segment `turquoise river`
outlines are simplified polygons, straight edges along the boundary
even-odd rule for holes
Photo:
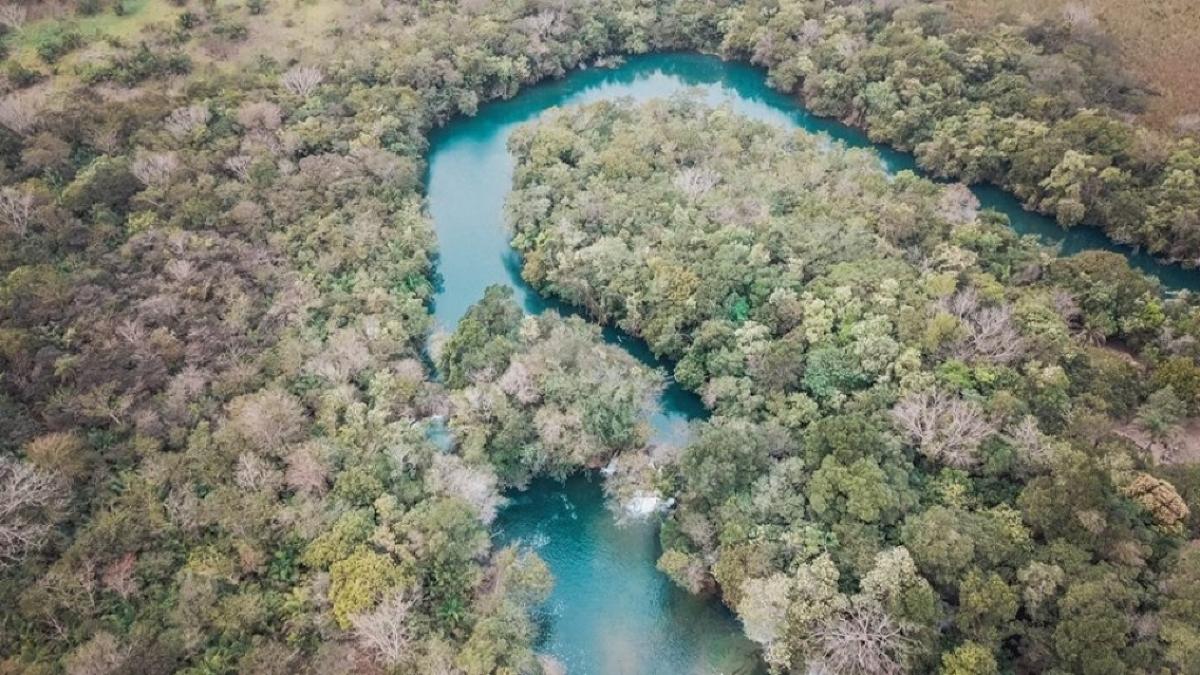
[[[738,622],[719,602],[695,598],[674,587],[654,566],[659,553],[656,522],[618,525],[605,507],[596,475],[580,475],[563,484],[545,480],[512,495],[498,522],[497,540],[531,546],[546,560],[555,577],[555,591],[540,612],[544,633],[539,649],[559,659],[572,675],[739,674],[759,672],[756,649],[742,637]],[[504,220],[504,202],[511,185],[513,162],[506,148],[510,132],[552,108],[620,98],[647,100],[692,90],[710,103],[729,105],[735,112],[771,123],[824,134],[851,147],[874,147],[889,170],[913,169],[912,156],[871,144],[862,132],[808,113],[795,99],[771,89],[761,69],[695,54],[661,54],[633,57],[615,69],[581,69],[562,79],[528,88],[512,99],[483,105],[475,117],[457,119],[433,134],[427,181],[428,204],[438,238],[440,286],[435,299],[434,316],[439,328],[450,329],[489,284],[510,284],[527,312],[569,311],[537,293],[520,279],[520,261],[510,246]],[[1005,213],[1016,231],[1039,236],[1068,254],[1088,249],[1118,250],[1136,266],[1160,278],[1168,289],[1200,289],[1200,275],[1153,259],[1108,241],[1098,230],[1084,227],[1063,231],[1050,219],[1024,211],[1017,200],[994,187],[975,188],[983,206]],[[688,421],[705,415],[697,398],[677,387],[667,387],[653,422],[657,443],[683,443]],[[660,366],[641,342],[607,329],[604,336],[648,363]]]

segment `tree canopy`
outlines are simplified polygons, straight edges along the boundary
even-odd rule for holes
[[[1128,425],[1172,429],[1186,412],[1171,382],[1187,387],[1180,364],[1197,356],[1177,338],[1190,332],[1200,308],[1191,298],[1164,299],[1156,285],[1110,254],[1086,253],[1065,259],[1011,232],[998,214],[981,211],[962,185],[939,185],[905,172],[889,178],[869,151],[848,150],[807,132],[788,131],[683,97],[644,104],[601,103],[554,113],[512,136],[517,165],[508,211],[525,277],[538,288],[646,340],[657,353],[675,360],[675,379],[699,392],[714,415],[666,472],[681,502],[663,531],[662,569],[688,589],[718,588],[776,672],[890,673],[903,671],[1116,673],[1175,663],[1186,639],[1158,632],[1166,579],[1177,573],[1181,552],[1195,531],[1188,505],[1151,456],[1112,429]],[[1136,356],[1096,345],[1108,339]]]

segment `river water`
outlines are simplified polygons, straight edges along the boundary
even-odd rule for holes
[[[537,549],[555,575],[555,589],[543,612],[545,635],[540,649],[564,662],[572,675],[727,674],[757,672],[755,650],[741,635],[737,621],[719,602],[699,600],[674,587],[654,566],[659,553],[655,522],[618,526],[604,505],[597,477],[584,474],[563,483],[536,481],[527,491],[510,495],[511,502],[498,519],[498,542],[519,542]],[[519,259],[510,247],[504,220],[504,201],[511,187],[513,161],[505,147],[512,131],[552,108],[620,98],[642,101],[692,90],[710,104],[727,104],[736,112],[766,122],[825,134],[850,147],[874,147],[889,170],[913,169],[912,156],[870,143],[862,132],[808,113],[796,100],[769,88],[762,69],[696,54],[660,54],[632,57],[618,68],[577,70],[563,79],[528,88],[512,99],[484,104],[475,117],[457,119],[432,136],[427,184],[428,204],[438,239],[441,285],[435,297],[434,318],[440,328],[450,330],[489,284],[509,284],[527,313],[567,309],[540,295],[521,280]],[[1018,201],[997,188],[984,186],[974,189],[984,206],[1007,214],[1015,230],[1058,243],[1065,254],[1091,249],[1118,250],[1136,267],[1158,277],[1167,288],[1200,289],[1200,274],[1165,264],[1109,241],[1097,229],[1082,227],[1064,231],[1050,219],[1023,210]],[[688,421],[705,415],[697,397],[672,385],[663,393],[661,409],[652,420],[657,443],[682,443]],[[661,366],[641,342],[610,329],[604,335],[650,365]]]

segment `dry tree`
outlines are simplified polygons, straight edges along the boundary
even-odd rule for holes
[[[900,625],[880,609],[869,605],[854,608],[823,623],[814,630],[810,638],[819,664],[817,671],[837,675],[899,675],[905,671],[905,663],[912,644]]]
[[[5,4],[0,4],[0,25],[5,26],[14,31],[20,31],[25,23],[27,16],[27,6],[15,3],[7,3]]]
[[[29,224],[33,213],[34,198],[32,193],[10,187],[0,188],[0,223],[5,224],[8,230],[18,237],[23,237],[27,233]]]
[[[180,164],[176,154],[169,152],[139,152],[133,162],[131,168],[133,174],[145,187],[164,187],[169,184],[172,177],[178,169]]]
[[[323,74],[315,67],[298,65],[290,69],[281,75],[280,81],[287,90],[296,95],[303,97],[307,97],[313,93],[323,80]]]
[[[240,181],[245,182],[249,179],[250,175],[249,171],[253,160],[249,156],[243,155],[237,155],[228,158],[224,163],[224,167]]]
[[[996,364],[1007,364],[1018,360],[1025,355],[1025,343],[1013,321],[1011,308],[1007,305],[993,306],[982,306],[976,289],[968,287],[942,302],[943,309],[960,320],[965,333],[953,346],[954,355],[967,360],[981,360]]]
[[[495,519],[504,500],[497,488],[498,481],[496,475],[488,469],[469,466],[456,455],[438,454],[433,457],[433,464],[426,480],[433,491],[459,498],[471,506],[484,524],[491,524]]]
[[[979,464],[978,448],[981,442],[996,432],[995,427],[977,403],[934,390],[911,393],[902,398],[891,411],[893,419],[909,440],[917,446],[921,453],[932,459],[956,468],[969,468]]]
[[[416,600],[401,591],[386,598],[374,609],[351,617],[352,631],[358,646],[376,662],[386,667],[397,666],[410,656],[412,645],[412,621]]]
[[[720,182],[721,178],[720,174],[708,168],[696,167],[690,167],[679,172],[674,179],[674,185],[692,201],[696,200],[705,195]]]
[[[169,134],[178,140],[182,140],[197,130],[206,127],[211,117],[211,113],[207,106],[197,104],[178,108],[173,111],[164,122],[164,128]]]
[[[39,114],[45,100],[45,93],[37,92],[24,95],[12,95],[0,101],[0,124],[21,136],[27,136],[35,129],[39,122]]]
[[[65,504],[67,496],[64,482],[56,475],[13,459],[1,459],[0,464],[0,567],[20,561],[28,553],[39,548],[44,544],[52,529],[53,515]]]

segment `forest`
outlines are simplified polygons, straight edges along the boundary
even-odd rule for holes
[[[539,289],[637,337],[674,364],[670,377],[701,396],[712,415],[678,453],[655,452],[645,421],[667,376],[631,359],[581,317],[524,317],[505,288],[490,289],[450,334],[434,336],[428,308],[438,285],[437,246],[422,193],[430,133],[485,104],[609,56],[686,49],[754,63],[814,112],[866,129],[872,139],[912,151],[930,177],[997,184],[1066,226],[1093,226],[1170,261],[1200,262],[1200,148],[1195,133],[1154,127],[1137,119],[1149,95],[1099,33],[1069,17],[977,27],[938,2],[801,0],[418,0],[13,0],[0,5],[0,594],[0,673],[559,673],[562,667],[536,650],[536,609],[553,582],[544,562],[527,549],[494,546],[491,527],[509,489],[608,465],[612,499],[656,493],[679,501],[662,528],[661,568],[685,589],[722,598],[775,672],[888,673],[1195,672],[1200,659],[1200,550],[1196,546],[1200,475],[1189,462],[1188,424],[1200,410],[1200,311],[1191,295],[1172,296],[1111,253],[1063,257],[1013,235],[963,189],[906,173],[891,181],[868,153],[842,150],[682,98],[641,108],[609,104],[559,113],[519,134],[512,148],[519,162],[509,213],[525,277]],[[456,441],[445,453],[428,432],[443,422]]]
[[[508,212],[526,278],[535,286],[643,339],[675,362],[674,379],[698,392],[714,414],[674,462],[661,462],[643,477],[681,502],[663,529],[661,568],[690,591],[719,590],[775,672],[806,672],[815,662],[836,672],[1190,672],[1199,654],[1193,601],[1199,556],[1189,509],[1200,473],[1155,461],[1135,439],[1165,444],[1197,406],[1195,348],[1200,307],[1191,297],[1165,301],[1159,288],[1113,253],[1087,253],[1065,258],[1016,236],[959,184],[941,186],[904,171],[891,181],[871,152],[843,150],[805,132],[789,133],[685,97],[641,106],[605,103],[557,112],[512,138],[518,165]]]

